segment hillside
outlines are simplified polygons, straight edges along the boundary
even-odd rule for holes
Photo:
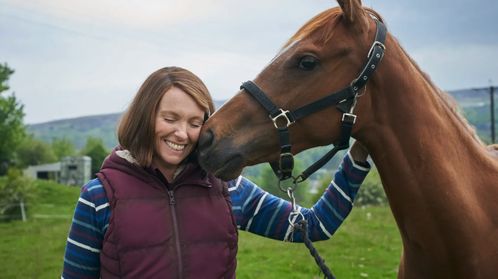
[[[54,138],[61,138],[65,137],[74,142],[75,146],[79,149],[85,144],[86,138],[90,136],[102,138],[106,147],[110,149],[116,145],[116,139],[115,130],[121,113],[114,113],[112,114],[98,115],[53,121],[39,124],[29,125],[27,130],[35,135],[35,137],[47,142],[49,142]],[[490,143],[490,129],[491,125],[490,116],[490,107],[489,88],[458,90],[450,92],[462,110],[464,115],[476,129],[480,137],[486,142]],[[220,107],[225,101],[215,101],[216,107]],[[495,106],[495,117],[498,116],[498,110]]]
[[[91,136],[101,138],[103,141],[106,147],[110,149],[116,145],[116,136],[115,132],[121,113],[112,113],[114,114],[97,115],[52,121],[38,124],[28,125],[28,131],[34,135],[34,137],[50,143],[54,138],[67,138],[73,142],[77,149],[81,149],[85,145],[87,137]]]

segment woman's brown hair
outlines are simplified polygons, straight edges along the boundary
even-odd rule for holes
[[[118,141],[122,148],[129,150],[131,154],[140,165],[145,167],[150,166],[154,155],[154,143],[156,115],[159,103],[163,95],[172,87],[176,87],[188,94],[203,108],[208,116],[214,111],[214,104],[207,88],[200,78],[188,70],[178,67],[165,67],[154,72],[146,79],[138,91],[129,107],[122,117],[117,130]]]

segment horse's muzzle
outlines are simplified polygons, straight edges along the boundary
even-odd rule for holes
[[[234,179],[239,176],[242,171],[244,161],[242,156],[227,139],[217,141],[213,131],[209,128],[202,131],[198,143],[198,159],[200,164],[203,169],[224,180]]]

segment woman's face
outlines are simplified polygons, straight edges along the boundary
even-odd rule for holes
[[[165,171],[169,174],[173,174],[181,162],[192,152],[196,145],[204,119],[204,111],[202,107],[198,105],[194,99],[182,90],[176,87],[171,87],[163,96],[160,101],[158,109],[156,113],[155,136],[155,148],[154,163],[161,171]]]

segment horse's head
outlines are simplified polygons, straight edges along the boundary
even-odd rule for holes
[[[339,6],[320,13],[303,26],[284,46],[277,55],[257,77],[254,81],[275,105],[291,111],[346,87],[356,78],[364,65],[376,32],[376,25],[371,16],[372,11],[362,8],[360,0],[339,1]],[[245,90],[241,90],[205,123],[199,143],[199,159],[204,168],[222,178],[231,179],[239,175],[243,167],[263,162],[272,162],[277,160],[280,152],[278,133],[264,108]],[[293,154],[315,146],[326,145],[334,142],[339,138],[342,113],[333,105],[294,122],[289,128]],[[354,111],[359,113],[366,105],[359,104]],[[361,119],[358,119],[355,129],[362,125]]]

